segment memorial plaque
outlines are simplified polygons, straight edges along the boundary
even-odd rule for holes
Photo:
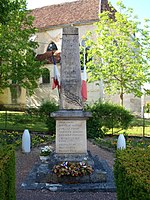
[[[63,154],[86,154],[87,152],[87,148],[86,129],[86,120],[57,120],[56,123],[56,153]]]
[[[65,27],[67,28],[63,28],[62,46],[61,63],[61,83],[60,102],[60,109],[68,109],[66,110],[73,109],[81,109],[83,108],[82,104],[81,91],[81,73],[80,58],[79,43],[78,28],[72,27]]]

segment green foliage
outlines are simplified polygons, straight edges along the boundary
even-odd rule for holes
[[[53,112],[58,111],[58,107],[59,108],[57,104],[53,101],[45,101],[47,102],[43,102],[41,106],[39,108],[39,112],[40,116],[44,118],[45,120],[46,126],[47,124],[48,129],[51,133],[55,133],[55,123],[56,123],[54,118],[50,117],[50,114]]]
[[[97,102],[95,102],[92,106],[88,105],[87,105],[85,109],[91,112],[92,112],[92,118],[89,119],[87,123],[87,132],[88,138],[94,138],[103,137],[105,133],[111,129],[113,130],[113,128],[120,128],[120,130],[128,128],[133,118],[133,116],[130,112],[126,110],[122,107],[117,105],[115,105],[108,103],[103,103],[99,101]]]
[[[102,138],[98,137],[100,138],[95,138],[94,141],[95,144],[104,149],[111,150],[111,151],[116,150],[117,146],[117,138],[113,137],[114,138],[110,137],[112,138]]]
[[[40,146],[41,144],[45,144],[54,142],[55,140],[55,136],[54,135],[50,136],[51,135],[46,135],[40,134],[42,135],[36,134],[31,134],[31,141],[32,147]]]
[[[144,109],[145,113],[150,113],[150,103],[149,102],[147,103],[146,104],[144,108],[145,110]]]
[[[1,4],[0,13],[0,93],[7,87],[13,88],[18,87],[23,87],[28,89],[31,94],[36,86],[37,88],[37,80],[40,76],[41,72],[41,63],[35,60],[35,50],[39,45],[35,42],[30,40],[31,36],[35,34],[37,30],[32,26],[33,18],[29,12],[26,8],[26,0],[0,0],[0,6]]]
[[[136,138],[132,138],[128,137],[130,138],[127,137],[126,144],[127,142],[127,148],[134,149],[136,147],[143,149],[146,148],[150,148],[150,142],[149,138],[138,138],[134,137]]]
[[[107,137],[107,136],[103,138],[96,138],[94,139],[94,143],[100,147],[106,149],[113,151],[115,151],[117,149],[117,145],[118,135],[116,137],[116,135],[112,137]],[[132,149],[136,147],[144,149],[145,148],[150,148],[150,142],[149,138],[144,138],[134,137],[130,137],[126,136],[126,145],[128,149]]]
[[[145,149],[141,149],[135,148],[133,149],[125,150],[121,150],[117,151],[114,169],[114,173],[116,182],[117,190],[117,199],[120,200],[128,200],[126,199],[135,200],[149,200],[150,198],[150,152],[150,148]]]
[[[48,130],[45,123],[44,119],[39,116],[39,112],[38,109],[29,109],[24,112],[15,112],[11,111],[0,112],[0,129],[13,130],[22,131],[25,129],[29,129],[30,131],[39,132],[47,132]]]
[[[150,78],[149,69],[150,51],[149,47],[150,43],[149,20],[146,20],[145,24],[144,29],[139,27],[139,22],[133,14],[133,9],[128,9],[123,5],[121,0],[118,10],[122,12],[113,12],[114,14],[108,11],[105,11],[99,14],[100,21],[95,24],[95,33],[88,32],[86,36],[87,40],[86,45],[91,47],[90,48],[88,55],[93,58],[88,64],[89,81],[96,81],[103,80],[105,88],[105,92],[109,94],[120,94],[121,102],[123,106],[123,96],[125,92],[127,94],[132,93],[136,96],[140,97],[142,94],[141,87],[144,83],[149,82]],[[97,40],[93,40],[94,37]],[[146,92],[149,93],[148,89]]]
[[[19,146],[21,144],[21,140],[22,134],[16,131],[11,132],[5,131],[0,131],[0,144],[13,144],[15,146]]]
[[[10,144],[14,146],[16,148],[21,146],[22,142],[22,136],[23,132],[21,133],[22,132],[12,131],[13,132],[5,131],[0,131],[0,145],[6,145]],[[54,141],[54,136],[52,136],[40,134],[31,133],[31,146],[34,147],[44,143],[46,143]]]
[[[6,146],[0,146],[0,199],[3,200],[15,200],[16,198],[15,181],[15,152],[12,146],[8,146],[4,145]]]

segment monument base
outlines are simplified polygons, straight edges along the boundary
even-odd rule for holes
[[[92,156],[89,151],[88,154],[88,160],[92,160],[93,166],[92,165],[93,169],[94,170],[92,174],[83,176],[76,177],[68,176],[63,176],[59,177],[55,174],[52,172],[53,166],[59,163],[61,163],[58,155],[58,158],[54,153],[49,159],[49,161],[44,163],[40,161],[39,163],[35,164],[33,168],[28,175],[26,179],[22,184],[21,186],[23,189],[34,190],[41,190],[46,189],[51,191],[55,191],[62,192],[66,191],[70,192],[75,191],[101,191],[114,192],[116,189],[114,182],[114,178],[112,170],[109,166],[105,160],[101,160],[96,156]]]
[[[90,116],[91,118],[91,113],[87,112],[85,112],[82,110],[61,110],[51,114],[51,117],[54,117],[56,120],[56,153],[61,154],[68,154],[69,157],[69,154],[87,154],[87,142],[86,125],[86,121]]]
[[[67,160],[65,161],[71,162],[87,162],[93,169],[93,173],[89,175],[79,176],[75,177],[69,176],[64,176],[58,177],[52,170],[54,166],[64,162],[65,160],[65,156],[61,157],[63,156],[54,153],[49,159],[50,161],[45,163],[41,163],[41,166],[40,164],[36,174],[36,182],[43,183],[55,183],[53,184],[62,183],[66,184],[85,183],[89,183],[106,182],[107,180],[106,174],[107,176],[107,174],[101,163],[101,162],[96,159],[94,159],[90,153],[89,151],[85,158],[84,157],[76,155],[76,157],[74,154],[72,158],[70,154],[70,160],[67,154]],[[85,160],[86,157],[86,161]]]

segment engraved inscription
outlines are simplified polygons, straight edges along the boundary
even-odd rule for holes
[[[62,62],[61,69],[61,83],[60,102],[60,108],[63,109],[83,109],[83,106],[81,94],[81,72],[80,61],[79,44],[78,29],[74,27],[63,28],[63,32],[65,32],[65,35],[63,35],[62,42],[62,49],[61,64]]]
[[[87,153],[86,134],[86,121],[84,120],[57,120],[56,127],[56,153]]]

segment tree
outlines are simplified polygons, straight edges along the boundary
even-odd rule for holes
[[[32,26],[33,19],[26,7],[26,0],[0,0],[1,7],[0,8],[0,93],[4,89],[8,87],[12,88],[12,85],[18,85],[27,89],[32,93],[34,88],[37,87],[37,80],[40,76],[41,72],[41,63],[35,59],[35,50],[39,45],[35,42],[30,40],[31,36],[32,36],[36,33],[36,29]]]
[[[133,15],[133,9],[128,9],[123,5],[122,1],[118,1],[118,5],[120,8],[121,12],[117,12],[111,7],[110,11],[106,11],[102,12],[99,16],[99,22],[95,23],[96,27],[94,33],[88,32],[86,36],[88,39],[86,43],[87,46],[90,46],[90,51],[89,49],[88,55],[94,57],[88,64],[89,77],[89,81],[93,81],[102,79],[104,83],[105,87],[105,92],[109,94],[120,94],[121,105],[123,105],[123,96],[125,92],[127,94],[132,93],[136,96],[140,97],[142,94],[141,90],[141,86],[145,83],[150,81],[149,63],[150,57],[150,42],[149,27],[148,25],[149,21],[145,20],[144,28],[141,28],[137,17]],[[92,39],[96,36],[96,40]]]

